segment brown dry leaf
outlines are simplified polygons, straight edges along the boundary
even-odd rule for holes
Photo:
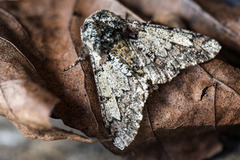
[[[34,68],[24,56],[8,41],[2,38],[0,39],[1,51],[0,65],[1,81],[1,90],[2,106],[1,114],[4,115],[11,120],[16,121],[20,123],[27,124],[31,127],[36,128],[40,127],[44,127],[48,128],[50,125],[47,118],[49,114],[54,105],[58,102],[57,98],[42,89],[42,87],[35,82],[39,83],[39,79]]]
[[[94,117],[86,91],[84,82],[85,80],[83,72],[80,65],[77,66],[68,72],[64,72],[63,69],[73,63],[77,59],[77,55],[71,37],[69,30],[69,25],[73,11],[75,0],[67,1],[52,1],[46,0],[42,1],[19,1],[15,3],[6,3],[4,4],[6,8],[11,8],[12,14],[18,18],[29,34],[34,45],[38,50],[41,56],[35,55],[40,60],[33,63],[41,77],[43,78],[48,89],[54,94],[62,100],[64,104],[67,104],[67,108],[65,105],[60,105],[54,108],[53,115],[56,118],[60,118],[68,125],[77,129],[81,130],[89,136],[96,136],[98,133],[98,125]],[[27,56],[31,62],[32,61],[31,57]]]
[[[14,40],[13,36],[20,37],[19,39],[23,42],[26,42],[28,38],[20,24],[16,20],[16,19],[9,14],[5,10],[0,10],[1,14],[0,19],[3,20],[8,20],[8,24],[5,23],[5,21],[0,21],[1,34],[0,41],[0,102],[0,115],[7,117],[8,119],[18,127],[20,131],[30,138],[36,138],[45,140],[68,139],[81,141],[88,142],[92,142],[96,140],[90,139],[73,133],[56,128],[54,128],[50,122],[50,117],[53,107],[60,101],[57,97],[53,95],[44,88],[44,82],[38,75],[36,70],[26,57],[10,42],[4,38],[13,40],[14,42],[18,42],[18,40]],[[11,30],[16,30],[17,33],[11,34]]]
[[[220,151],[222,147],[220,143],[217,139],[217,134],[214,130],[227,126],[239,124],[240,90],[239,86],[240,76],[240,70],[235,68],[230,65],[218,60],[214,60],[210,62],[183,70],[172,82],[162,85],[149,98],[144,109],[144,118],[141,123],[141,127],[135,141],[126,149],[122,152],[115,148],[110,140],[103,143],[107,148],[113,152],[127,156],[130,159],[143,159],[150,154],[152,159],[182,159],[180,158],[199,159],[209,157]],[[53,110],[52,117],[62,119],[65,124],[69,126],[82,131],[87,135],[92,137],[96,137],[100,140],[104,140],[108,135],[103,123],[101,114],[90,62],[85,60],[79,65],[69,71],[65,72],[62,70],[77,60],[77,55],[81,53],[80,27],[87,16],[100,9],[108,9],[123,17],[128,13],[130,19],[142,20],[116,0],[90,0],[86,1],[82,0],[64,0],[60,1],[56,0],[41,0],[36,1],[24,1],[0,3],[0,7],[4,8],[16,17],[24,27],[30,36],[30,43],[22,44],[20,43],[25,35],[16,35],[18,41],[13,39],[7,39],[15,42],[17,46],[33,64],[46,85],[47,89],[62,100],[61,104],[56,106]],[[188,0],[155,1],[155,0],[126,1],[120,0],[128,6],[135,6],[135,11],[144,17],[153,17],[154,20],[168,24],[174,20],[178,22],[171,25],[185,26],[179,17],[185,18],[190,25],[197,31],[202,32],[219,40],[224,44],[236,49],[240,49],[239,36],[232,36],[236,29],[230,26],[224,26],[217,18],[205,11],[200,9],[198,5],[192,1]],[[59,135],[56,131],[51,130],[47,133],[54,133],[50,140]],[[41,135],[41,133],[32,132],[26,129],[25,135],[37,134]],[[170,15],[168,20],[168,18],[163,19],[161,15]],[[198,20],[192,18],[195,16],[201,16]],[[36,52],[29,52],[32,46]],[[10,28],[11,32],[17,32],[12,28]],[[230,28],[231,32],[225,32]],[[198,27],[200,22],[202,28]]]

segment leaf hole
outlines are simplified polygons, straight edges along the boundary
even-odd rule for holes
[[[203,97],[206,95],[206,92],[209,87],[208,85],[207,87],[205,87],[202,91],[201,97],[200,101],[202,101]]]

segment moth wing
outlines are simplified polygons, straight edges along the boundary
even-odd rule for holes
[[[108,53],[112,60],[103,62],[102,63],[100,55],[95,52],[90,53],[94,71],[95,75],[95,79],[100,99],[101,109],[103,118],[106,126],[110,131],[115,146],[122,150],[131,143],[134,139],[140,126],[140,123],[142,119],[142,111],[145,103],[148,96],[148,84],[143,78],[136,75],[133,71],[128,65],[121,62],[118,56]]]
[[[132,31],[137,30],[139,31],[135,33],[137,38],[130,38],[129,40],[132,48],[138,52],[140,57],[144,62],[142,68],[146,70],[144,72],[149,74],[149,78],[153,84],[158,84],[165,83],[172,80],[179,72],[179,70],[191,66],[208,61],[213,58],[217,55],[221,48],[218,42],[206,36],[186,30],[182,29],[175,29],[167,27],[151,24],[144,24],[136,23],[136,21],[129,21],[128,26]],[[154,67],[149,67],[151,65]]]
[[[210,60],[217,54],[221,47],[216,41],[204,36],[189,31],[169,28],[155,25],[142,24],[138,22],[134,21],[123,20],[112,12],[102,10],[95,13],[85,20],[84,24],[81,28],[81,36],[84,43],[90,52],[90,55],[101,106],[102,115],[106,126],[109,130],[113,138],[114,145],[121,149],[123,149],[131,143],[134,139],[140,126],[142,118],[142,111],[149,93],[151,86],[169,81],[178,74],[180,69]]]

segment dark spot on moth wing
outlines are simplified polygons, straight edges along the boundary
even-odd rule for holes
[[[118,45],[117,49],[121,49],[123,47],[120,45]],[[117,52],[117,50],[113,50],[116,52]]]

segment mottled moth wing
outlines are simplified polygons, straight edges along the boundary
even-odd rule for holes
[[[206,36],[186,30],[182,29],[166,27],[158,25],[150,24],[143,24],[136,21],[128,21],[127,26],[129,32],[133,32],[129,34],[131,34],[138,38],[133,38],[129,37],[129,41],[133,49],[138,53],[138,57],[142,63],[140,64],[143,69],[144,73],[147,73],[153,84],[158,84],[165,83],[175,77],[179,72],[179,70],[191,66],[208,61],[213,58],[217,55],[221,48],[218,42]]]
[[[180,69],[210,60],[218,53],[221,47],[216,41],[205,36],[185,30],[168,28],[162,26],[142,23],[122,19],[110,11],[100,10],[95,13],[86,19],[81,29],[81,37],[85,46],[89,51],[101,106],[101,110],[104,121],[113,139],[113,144],[122,150],[131,143],[134,139],[140,126],[142,118],[142,110],[149,94],[149,90],[155,85],[169,81],[178,74]]]

